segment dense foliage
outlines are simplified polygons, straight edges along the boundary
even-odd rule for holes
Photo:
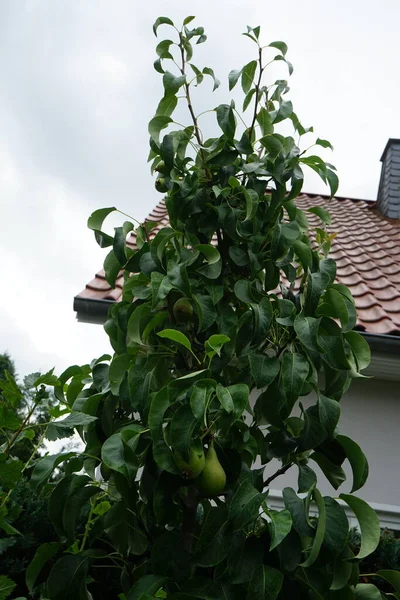
[[[346,478],[342,465],[347,458],[353,471],[352,493],[362,488],[368,474],[367,460],[356,442],[339,433],[340,399],[354,379],[369,363],[369,346],[355,330],[355,303],[347,287],[335,283],[335,263],[328,255],[332,238],[326,231],[330,215],[320,207],[309,209],[321,219],[321,226],[310,232],[307,214],[295,205],[303,183],[303,167],[311,167],[336,193],[338,182],[334,168],[308,150],[300,151],[301,138],[313,130],[302,126],[287,95],[287,81],[263,82],[268,64],[280,61],[292,72],[284,42],[260,46],[260,27],[249,28],[245,35],[255,44],[256,58],[228,76],[230,91],[240,81],[244,96],[242,112],[232,102],[213,108],[219,133],[205,140],[192,101],[192,90],[210,76],[215,89],[219,84],[211,67],[199,68],[192,61],[194,45],[207,41],[202,26],[191,29],[189,16],[179,30],[164,16],[153,25],[156,35],[160,25],[169,25],[172,37],[158,43],[155,68],[162,76],[164,94],[149,125],[152,169],[157,174],[156,189],[164,194],[170,225],[153,232],[154,223],[125,223],[111,236],[102,230],[103,221],[115,208],[96,210],[88,223],[101,247],[112,247],[103,264],[111,286],[122,269],[124,275],[123,300],[111,307],[105,327],[114,352],[87,365],[70,367],[55,381],[52,373],[31,382],[39,404],[44,384],[53,386],[58,403],[44,434],[59,437],[75,428],[85,445],[84,451],[45,457],[34,465],[30,480],[38,487],[53,486],[47,510],[60,540],[40,546],[26,573],[27,586],[38,597],[58,600],[95,597],[96,574],[102,569],[119,574],[122,598],[133,600],[166,597],[173,599],[381,599],[373,574],[359,582],[359,562],[379,545],[379,520],[366,502],[352,494],[340,494],[340,500],[320,495],[315,465],[337,490]],[[271,484],[290,468],[298,470],[298,489],[283,489],[284,510],[271,510],[267,497]],[[349,524],[342,504],[347,504],[359,520],[361,539],[356,555],[349,542]],[[6,445],[1,459],[16,476],[8,484],[10,491],[22,468],[9,455],[13,443]],[[172,116],[179,102],[187,105],[190,125],[178,125]],[[5,400],[12,405],[15,385],[10,377],[2,387]],[[380,570],[380,576],[400,591],[398,574]],[[63,463],[66,473],[56,484],[48,483],[54,468]],[[126,244],[128,234],[135,230],[137,249]],[[314,145],[329,149],[328,141],[317,138]],[[4,488],[3,512],[7,510],[7,481]],[[0,524],[8,534],[7,512]],[[283,135],[289,123],[295,135]],[[272,469],[273,459],[281,461],[278,469]],[[23,423],[17,435],[27,430]]]

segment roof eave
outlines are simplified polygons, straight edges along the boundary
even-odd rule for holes
[[[77,320],[81,322],[91,323],[104,324],[106,320],[109,309],[116,301],[88,298],[83,298],[75,295],[74,302],[74,310],[77,314]],[[365,339],[368,343],[372,351],[376,352],[393,354],[394,353],[399,353],[400,349],[400,336],[396,335],[380,334],[376,334],[362,331],[358,331]]]
[[[73,310],[77,313],[76,317],[79,322],[98,324],[104,324],[107,318],[109,307],[116,303],[112,300],[88,298],[83,298],[79,296],[74,296]]]

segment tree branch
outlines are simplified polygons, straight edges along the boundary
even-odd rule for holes
[[[282,475],[288,471],[291,466],[293,466],[293,462],[291,462],[286,465],[282,467],[271,476],[264,482],[264,486],[269,486],[271,482],[281,475]]]
[[[249,131],[249,139],[251,143],[251,139],[255,124],[257,116],[258,100],[259,102],[258,96],[262,78],[263,71],[262,62],[262,49],[263,48],[259,47],[259,56],[258,60],[259,64],[259,75],[258,80],[256,84],[255,91],[255,102],[253,118]]]

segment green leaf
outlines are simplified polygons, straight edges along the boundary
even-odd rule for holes
[[[256,520],[258,516],[260,506],[263,500],[263,496],[252,484],[248,477],[240,483],[233,496],[229,508],[229,517],[235,532],[245,527]]]
[[[306,513],[305,504],[303,500],[297,496],[296,492],[292,488],[286,487],[283,491],[283,497],[286,509],[290,512],[294,529],[302,536],[310,537],[314,534],[314,530],[310,526],[308,522],[308,516]]]
[[[236,417],[240,417],[244,411],[248,407],[249,401],[249,389],[247,385],[242,383],[238,383],[227,387],[226,389],[228,390],[232,398],[234,406],[234,412]]]
[[[69,554],[60,558],[53,567],[47,581],[47,589],[49,597],[59,600],[71,600],[71,598],[76,598],[80,600],[89,600],[89,596],[86,588],[86,580],[89,563],[89,558],[81,554]]]
[[[382,596],[380,591],[376,586],[372,584],[367,584],[361,583],[356,585],[354,593],[355,600],[382,600]]]
[[[380,538],[380,522],[374,510],[363,500],[354,496],[346,494],[340,494],[339,498],[345,501],[354,513],[358,521],[361,534],[361,543],[359,553],[354,557],[359,560],[368,556],[377,548]]]
[[[272,357],[262,354],[251,354],[249,357],[249,363],[252,376],[258,389],[266,387],[272,383],[272,382],[278,374],[280,369],[280,362],[276,357]]]
[[[246,202],[246,217],[244,222],[251,220],[256,214],[259,202],[259,197],[256,191],[251,189],[245,189],[244,194]]]
[[[15,411],[16,410],[7,409],[4,405],[0,405],[0,422],[1,428],[6,429],[12,430],[14,431],[20,428],[22,421],[18,416]]]
[[[228,76],[229,87],[229,91],[231,91],[235,86],[241,74],[242,70],[231,70]]]
[[[196,18],[194,17],[196,16],[190,16],[186,17],[183,21],[183,25],[187,25],[189,23]]]
[[[53,374],[54,372],[54,368],[37,378],[33,385],[35,386],[33,387],[39,387],[37,386],[42,385],[53,386],[60,385],[60,382],[58,378]]]
[[[122,265],[119,262],[115,254],[114,250],[111,250],[107,255],[103,262],[103,266],[105,273],[105,277],[108,284],[114,289],[115,287],[116,280],[119,274]]]
[[[16,544],[16,539],[10,538],[0,538],[0,555],[7,551],[8,549],[9,548]]]
[[[192,410],[193,414],[198,421],[202,421],[206,424],[205,420],[206,410],[209,400],[215,388],[215,381],[210,379],[206,379],[198,381],[194,386],[192,393],[190,397],[190,406]]]
[[[0,486],[8,488],[14,488],[17,482],[21,479],[22,475],[22,470],[25,464],[20,460],[12,458],[8,458],[6,453],[2,453],[0,456]]]
[[[275,41],[268,44],[268,47],[270,47],[278,49],[282,54],[284,56],[286,55],[288,48],[286,44],[282,41]]]
[[[167,581],[166,577],[155,575],[143,575],[134,585],[129,592],[127,596],[127,600],[144,600],[144,598],[153,597],[163,585]]]
[[[242,302],[248,304],[253,303],[256,299],[253,294],[252,286],[250,281],[242,279],[235,282],[234,288],[234,292],[236,297]]]
[[[64,419],[60,421],[55,421],[54,424],[59,428],[64,428],[68,429],[86,425],[90,424],[92,422],[97,420],[97,417],[81,412],[75,411],[70,414]]]
[[[332,197],[336,194],[339,184],[339,180],[335,172],[330,169],[326,168],[326,178],[328,182],[330,188],[331,196]]]
[[[163,76],[163,83],[165,92],[165,96],[169,96],[173,95],[173,97],[186,82],[186,75],[176,76],[172,72],[166,71]]]
[[[113,241],[113,238],[107,234],[106,234],[101,231],[103,223],[107,216],[113,212],[117,211],[116,207],[110,207],[108,208],[98,209],[92,213],[87,222],[87,227],[95,232],[95,236],[98,243],[101,247],[106,247],[112,245]]]
[[[271,525],[271,536],[270,551],[274,550],[284,539],[288,535],[292,528],[292,520],[291,513],[286,509],[279,511],[272,510],[268,509],[267,514],[271,520],[270,527]]]
[[[397,596],[395,597],[400,597],[400,571],[397,571],[385,569],[380,569],[382,570],[377,571],[376,575],[391,584],[394,588]]]
[[[299,260],[305,272],[306,272],[311,268],[312,264],[312,252],[310,247],[305,243],[299,240],[295,240],[292,244],[293,249]]]
[[[142,335],[143,323],[147,324],[148,318],[151,312],[151,309],[148,303],[142,304],[135,309],[129,318],[127,329],[127,334],[129,346],[133,344],[131,343],[142,345]]]
[[[351,493],[352,493],[360,489],[365,483],[368,477],[369,469],[368,462],[363,452],[356,442],[347,436],[339,435],[335,437],[343,448],[350,463],[353,474],[353,483]]]
[[[227,514],[227,509],[225,505],[221,505],[216,507],[210,507],[205,517],[195,548],[194,563],[201,567],[212,567],[220,563],[228,555],[230,547],[231,534],[229,530],[229,526]]]
[[[326,527],[324,543],[324,547],[336,558],[343,552],[348,540],[349,524],[346,514],[342,506],[337,501],[330,497],[326,496],[324,500],[326,511]],[[347,577],[346,582],[349,581]]]
[[[220,356],[223,345],[229,342],[230,338],[223,334],[213,334],[205,343],[205,348],[207,355],[211,358],[216,354]]]
[[[331,225],[331,217],[329,212],[321,207],[317,206],[308,209],[307,208],[308,212],[312,213],[318,216],[323,223],[327,225]]]
[[[204,331],[208,329],[215,322],[217,315],[213,300],[211,296],[207,295],[196,294],[193,297],[196,304],[197,312],[199,320],[199,331]]]
[[[103,461],[109,468],[122,474],[127,479],[136,476],[137,464],[136,458],[130,447],[124,443],[121,432],[119,432],[110,436],[104,443],[101,450],[101,457]]]
[[[170,117],[174,111],[177,105],[178,101],[177,97],[174,95],[170,95],[162,98],[158,105],[156,112],[156,116]]]
[[[256,90],[257,89],[253,88],[246,94],[244,101],[243,102],[243,112],[245,112],[249,105],[253,96],[255,95]]]
[[[132,363],[132,355],[128,354],[122,354],[114,356],[109,368],[109,380],[111,392],[115,395],[118,395],[120,386],[125,376],[125,375]]]
[[[316,462],[321,469],[331,485],[336,491],[340,486],[346,479],[345,473],[341,467],[331,462],[326,456],[319,452],[315,452],[309,457]]]
[[[162,41],[158,44],[156,48],[156,52],[161,59],[172,59],[173,57],[169,51],[170,46],[174,43],[170,40],[167,39]]]
[[[0,575],[0,600],[4,600],[12,593],[16,586],[16,583],[13,581],[8,577],[4,575]]]
[[[212,78],[214,83],[213,87],[213,91],[214,91],[219,87],[220,83],[220,81],[216,77],[213,70],[209,67],[205,67],[203,70],[203,74],[208,75]]]
[[[290,410],[301,393],[305,381],[309,373],[309,364],[306,358],[301,353],[285,352],[282,361],[280,375],[280,379],[282,383],[284,393],[286,397]]]
[[[190,66],[194,72],[196,76],[196,86],[202,83],[204,76],[203,74],[198,67],[191,63]]]
[[[330,276],[324,272],[316,272],[309,274],[307,279],[307,283],[305,303],[304,310],[306,316],[310,316],[315,317],[315,313],[320,297],[324,290],[329,284],[330,280]]]
[[[278,112],[273,120],[274,124],[280,123],[281,122],[286,119],[292,114],[293,110],[293,106],[291,101],[287,101],[283,100],[280,103]],[[287,137],[286,140],[288,139]]]
[[[335,400],[327,397],[320,393],[319,392],[317,406],[318,404],[318,411],[320,422],[322,426],[325,430],[330,438],[331,436],[332,438],[340,417],[340,404]]]
[[[191,344],[189,340],[186,335],[181,332],[177,330],[171,329],[166,329],[157,333],[158,336],[164,339],[168,339],[182,345],[190,351],[191,351]]]
[[[194,247],[200,252],[203,253],[206,258],[206,259],[209,264],[213,264],[217,263],[220,259],[220,254],[217,248],[216,248],[210,244],[199,244]]]
[[[270,566],[262,565],[253,573],[247,592],[246,600],[276,600],[278,597],[283,584],[284,576],[280,571]]]
[[[236,126],[236,121],[232,107],[229,105],[223,104],[218,106],[215,110],[216,111],[218,124],[228,140],[233,142]]]
[[[169,401],[168,388],[165,386],[158,391],[153,397],[151,401],[149,412],[148,423],[151,433],[152,438],[154,441],[158,440],[161,436],[161,428],[164,415],[169,405]]]
[[[326,291],[322,298],[322,304],[319,305],[318,310],[318,315],[324,315],[329,316],[333,318],[339,318],[343,329],[345,329],[348,324],[349,320],[349,315],[347,306],[344,297],[338,292],[334,288],[329,287]]]
[[[228,389],[223,386],[219,383],[218,383],[216,387],[216,393],[217,397],[220,402],[222,407],[229,413],[233,411],[234,407],[234,405],[232,397]]]
[[[181,405],[173,415],[170,422],[169,435],[169,443],[174,450],[178,450],[184,453],[187,453],[192,441],[195,436],[195,432],[199,426],[199,422],[194,415],[191,408],[188,404]]]
[[[315,143],[315,144],[320,146],[324,148],[329,148],[332,150],[333,150],[333,146],[332,145],[329,141],[319,138],[318,137]]]
[[[159,145],[159,137],[161,130],[167,127],[172,121],[171,117],[166,115],[157,115],[150,120],[148,127],[148,131],[152,139]]]
[[[153,31],[156,36],[157,36],[157,31],[159,26],[163,24],[174,26],[174,24],[172,20],[167,17],[158,17],[155,22],[153,26]]]
[[[247,94],[252,86],[254,82],[254,78],[257,67],[257,61],[253,60],[243,67],[241,74],[241,85],[244,93]]]
[[[315,352],[319,353],[319,349],[317,343],[318,331],[320,323],[320,319],[317,319],[313,317],[306,317],[300,313],[298,313],[294,321],[294,328],[297,335],[304,347],[311,352]]]
[[[349,331],[344,334],[345,339],[349,343],[357,364],[358,370],[360,371],[366,368],[370,364],[371,356],[371,352],[368,343],[360,334],[355,331]]]
[[[320,552],[321,547],[324,540],[326,528],[326,510],[324,501],[319,491],[315,488],[312,493],[312,497],[316,504],[318,509],[318,518],[316,532],[312,544],[310,552],[306,560],[300,566],[307,568],[314,564],[317,559]]]
[[[267,149],[268,153],[268,158],[271,160],[275,160],[280,153],[283,149],[282,136],[275,134],[270,134],[265,136],[264,136],[259,140],[263,147]]]
[[[298,493],[307,493],[310,489],[316,485],[317,479],[316,473],[306,464],[298,463],[299,472],[298,481]]]
[[[68,453],[61,453],[47,456],[39,460],[35,465],[32,472],[31,479],[31,483],[36,487],[37,487],[47,482],[55,468],[63,462],[68,460],[73,457],[78,453],[74,452],[70,452]]]
[[[271,115],[264,107],[261,107],[257,115],[257,121],[260,127],[262,136],[265,136],[273,133],[274,129],[272,122]]]
[[[62,546],[59,542],[51,542],[42,544],[38,547],[33,558],[26,571],[25,579],[28,590],[32,593],[34,587],[37,579],[45,564],[59,551]]]

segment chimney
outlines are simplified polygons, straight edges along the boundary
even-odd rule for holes
[[[377,203],[376,207],[383,216],[393,219],[400,219],[400,139],[389,139],[381,158],[382,165],[381,176],[379,185]]]

